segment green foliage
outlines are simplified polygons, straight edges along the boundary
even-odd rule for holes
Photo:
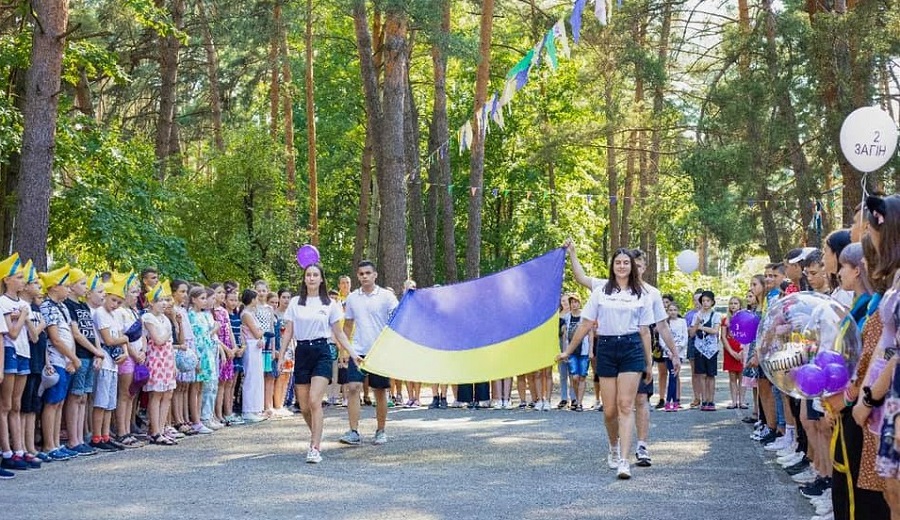
[[[283,162],[282,153],[263,128],[251,126],[228,136],[228,146],[224,153],[214,158],[204,177],[182,178],[177,181],[177,190],[181,194],[177,209],[179,219],[178,232],[184,239],[204,278],[210,280],[235,279],[245,284],[258,278],[285,281],[296,279],[298,270],[293,259],[299,240],[284,194]]]
[[[135,138],[124,140],[117,132],[94,127],[89,120],[61,118],[59,122],[57,147],[60,175],[57,179],[51,206],[49,250],[56,262],[67,262],[86,268],[101,270],[125,270],[156,266],[164,276],[194,278],[198,272],[196,266],[190,257],[185,242],[171,233],[174,221],[171,215],[172,193],[154,177],[152,145]]]

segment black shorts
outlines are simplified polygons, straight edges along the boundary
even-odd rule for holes
[[[638,333],[619,336],[599,336],[595,353],[596,365],[596,373],[602,378],[617,377],[620,373],[631,372],[636,372],[640,373],[651,368],[646,366],[642,341]]]
[[[693,361],[694,365],[693,368],[695,374],[713,377],[717,375],[718,353],[711,358],[707,358],[698,351]]]
[[[360,370],[352,358],[350,359],[347,371],[347,378],[349,383],[363,383],[367,377],[369,387],[375,389],[390,389],[390,378],[389,378],[376,374],[369,373],[364,370]]]
[[[28,374],[21,400],[21,412],[39,414],[42,412],[42,400],[38,393],[42,378],[41,372]]]
[[[640,381],[637,393],[640,394],[646,394],[649,398],[654,392],[654,388],[653,379],[651,379],[649,383],[645,383],[642,375],[642,379]]]
[[[306,385],[310,384],[312,377],[322,377],[326,379],[330,382],[332,374],[332,354],[326,338],[318,338],[320,339],[305,341],[296,341],[294,361],[294,384]]]

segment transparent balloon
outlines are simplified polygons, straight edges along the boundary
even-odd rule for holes
[[[796,398],[826,397],[843,391],[849,383],[859,361],[861,346],[860,334],[855,321],[847,308],[829,296],[810,292],[792,293],[777,301],[768,310],[761,321],[757,350],[761,368],[772,383],[782,391]]]

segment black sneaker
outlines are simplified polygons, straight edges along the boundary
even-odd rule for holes
[[[93,441],[88,444],[93,448],[102,452],[109,452],[118,451],[117,449],[105,442],[101,441],[93,442]]]
[[[448,403],[446,397],[442,397],[441,396],[439,405],[440,409],[447,409],[448,407]]]
[[[658,402],[655,406],[654,408],[657,409],[663,409],[665,405],[665,402],[663,398],[661,396]]]
[[[2,458],[2,461],[0,461],[0,468],[7,470],[11,470],[20,471],[28,469],[28,465],[22,456],[13,455],[12,457],[6,458]]]
[[[800,473],[804,471],[809,467],[810,463],[809,459],[804,457],[801,461],[785,469],[788,475],[793,476]]]
[[[439,409],[440,405],[440,398],[438,397],[434,397],[428,407],[428,409]]]
[[[568,401],[566,400],[561,400],[557,405],[557,409],[563,409],[567,407],[568,405]]]
[[[765,436],[760,439],[760,443],[764,446],[778,439],[781,435],[776,431],[772,430]]]
[[[115,451],[122,451],[126,449],[126,446],[113,439],[108,440],[110,441],[105,441],[106,445],[113,449]]]
[[[820,496],[828,489],[831,487],[831,479],[828,477],[817,477],[812,483],[800,487],[800,492],[804,497],[809,498]]]

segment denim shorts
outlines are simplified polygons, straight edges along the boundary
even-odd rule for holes
[[[629,335],[615,336],[598,336],[595,354],[596,362],[596,372],[600,378],[616,377],[621,373],[632,372],[643,373],[647,368],[645,362],[644,351],[641,338],[637,332]]]
[[[331,351],[326,338],[318,338],[320,339],[305,341],[296,341],[295,345],[294,360],[294,383],[300,385],[306,385],[310,384],[313,377],[321,377],[327,379],[330,383],[332,374],[332,364]]]
[[[65,367],[53,365],[54,368],[59,377],[57,384],[46,390],[43,395],[44,403],[50,405],[58,404],[65,400],[68,394],[69,385],[72,377],[65,369]]]
[[[92,394],[95,380],[95,373],[93,369],[93,360],[89,358],[79,358],[81,365],[79,369],[71,376],[71,386],[69,392],[73,395],[79,396],[83,395]]]
[[[19,356],[15,353],[15,347],[4,346],[4,374],[23,375],[27,375],[31,373],[30,368],[30,358]]]
[[[352,358],[349,361],[347,372],[347,379],[349,383],[363,383],[368,376],[368,383],[370,388],[377,389],[390,389],[390,378],[389,378],[376,374],[369,373],[364,370],[360,370]]]
[[[573,354],[568,358],[567,362],[569,374],[572,376],[586,377],[587,376],[590,363],[590,359],[588,355],[581,355]]]
[[[717,375],[718,353],[711,358],[708,358],[698,352],[697,356],[694,359],[694,373],[698,375],[703,375],[713,377]]]
[[[649,398],[654,392],[654,386],[652,378],[649,383],[644,383],[643,376],[640,382],[637,393],[640,394],[646,394]]]

